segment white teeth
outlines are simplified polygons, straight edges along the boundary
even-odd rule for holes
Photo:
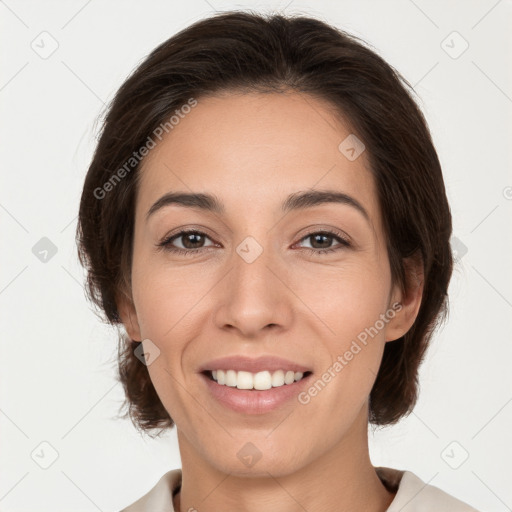
[[[284,385],[285,381],[284,371],[282,370],[277,370],[279,371],[275,371],[272,375],[272,381],[271,383],[273,387],[278,387]]]
[[[226,372],[233,372],[235,380],[235,384],[238,389],[253,389],[253,376],[250,372],[242,371],[236,372],[233,370],[229,370]]]
[[[285,375],[285,384],[290,384],[294,382],[294,372],[292,371],[287,371]]]
[[[266,371],[261,371],[263,372],[256,373],[253,378],[253,388],[257,390],[266,390],[272,388],[272,380],[270,372]]]
[[[227,370],[225,373],[226,377],[225,378],[225,385],[232,387],[236,387],[237,385],[237,373],[233,370]]]
[[[274,372],[266,371],[262,371],[257,373],[253,373],[245,371],[225,370],[212,370],[212,378],[219,384],[246,390],[267,390],[273,387],[280,387],[284,385],[288,385],[303,378],[303,372],[298,372],[278,370]]]

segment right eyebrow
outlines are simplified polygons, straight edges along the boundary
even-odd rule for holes
[[[158,210],[166,206],[175,204],[189,208],[194,208],[212,212],[219,214],[223,214],[225,209],[222,203],[215,195],[200,193],[169,192],[164,195],[153,204],[146,214],[146,221]]]

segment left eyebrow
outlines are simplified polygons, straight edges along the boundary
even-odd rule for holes
[[[351,196],[345,193],[333,190],[311,190],[297,192],[289,195],[281,205],[282,212],[286,213],[293,210],[298,210],[310,208],[323,204],[334,203],[347,205],[353,207],[363,215],[368,222],[370,222],[369,215],[361,203]],[[215,213],[220,214],[225,213],[225,208],[221,200],[214,195],[201,193],[170,192],[165,194],[153,204],[146,214],[146,221],[158,210],[166,206],[174,204],[189,208],[193,208]]]
[[[328,203],[335,203],[347,205],[353,207],[363,215],[368,222],[370,222],[370,218],[368,213],[361,203],[351,196],[345,193],[333,190],[311,190],[309,191],[299,192],[289,195],[282,205],[282,211],[286,213],[292,210],[304,209]]]

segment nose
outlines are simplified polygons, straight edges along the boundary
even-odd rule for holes
[[[288,328],[292,320],[292,305],[293,295],[286,285],[286,278],[284,270],[277,260],[273,258],[270,250],[264,250],[258,255],[257,247],[249,240],[247,245],[242,244],[233,255],[231,262],[231,269],[222,281],[217,292],[216,298],[218,306],[215,312],[215,322],[218,328],[225,330],[236,330],[242,339],[254,339],[266,334],[271,330],[277,331]]]

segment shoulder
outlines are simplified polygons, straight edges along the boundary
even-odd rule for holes
[[[173,501],[173,493],[177,492],[181,485],[181,469],[174,469],[164,474],[153,488],[135,502],[119,511],[122,512],[174,512]]]
[[[379,476],[384,483],[396,489],[396,494],[394,499],[386,512],[479,512],[466,503],[458,499],[439,488],[424,482],[420,478],[410,471],[402,471],[390,468],[378,467],[376,470]]]
[[[452,496],[439,488],[424,482],[412,472],[383,467],[376,467],[375,469],[379,477],[388,488],[396,491],[395,497],[386,512],[479,512],[468,504]],[[179,490],[182,476],[181,469],[175,469],[164,474],[153,488],[135,502],[120,511],[121,512],[153,512],[157,510],[161,512],[174,512],[173,503],[173,494]]]

